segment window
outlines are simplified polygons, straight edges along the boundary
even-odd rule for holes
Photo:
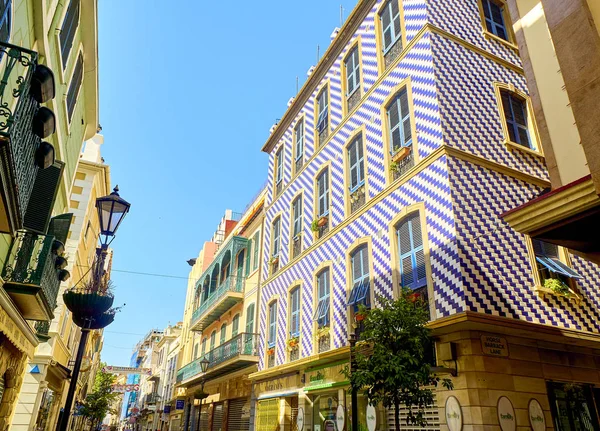
[[[198,351],[199,345],[197,344],[195,344],[194,349],[193,356],[193,360],[197,359],[198,357]]]
[[[330,295],[329,278],[329,269],[323,269],[317,277],[317,288],[318,300],[317,309],[314,318],[317,322],[319,328],[329,326]]]
[[[567,286],[569,285],[570,280],[574,280],[582,278],[578,273],[561,261],[560,256],[559,248],[557,245],[541,241],[536,239],[532,239],[533,248],[537,265],[537,269],[542,286],[547,279],[557,279]]]
[[[210,349],[211,351],[215,349],[216,339],[216,330],[213,330],[210,337]]]
[[[295,160],[297,165],[299,160],[300,162],[303,158],[304,136],[304,121],[299,121],[295,128]]]
[[[300,196],[294,200],[292,204],[293,224],[292,235],[295,240],[302,231],[302,197]]]
[[[390,152],[393,154],[397,153],[402,147],[410,147],[412,144],[412,134],[410,113],[408,99],[407,89],[403,88],[388,106],[386,110],[390,143]]]
[[[245,332],[248,333],[254,333],[254,314],[255,304],[251,304],[247,307],[246,312],[246,327]]]
[[[482,0],[482,4],[485,21],[485,24],[487,31],[502,39],[509,41],[508,32],[506,27],[504,14],[505,12],[503,4],[495,0]]]
[[[239,314],[237,314],[233,317],[232,324],[232,338],[236,337],[238,335],[239,327],[239,318],[240,318]]]
[[[71,122],[74,111],[78,97],[80,88],[82,83],[83,75],[83,55],[80,53],[76,63],[67,94],[66,100],[68,116],[69,123]]]
[[[75,35],[79,24],[80,6],[80,0],[71,0],[68,7],[59,36],[63,70],[65,69],[67,64],[70,52],[72,48]]]
[[[359,89],[360,85],[360,68],[358,47],[355,47],[348,55],[345,60],[346,82],[346,97],[349,98],[355,91]]]
[[[10,34],[12,22],[12,0],[0,0],[0,41],[4,42],[8,42],[10,38]]]
[[[321,217],[328,215],[329,211],[329,186],[328,169],[325,169],[319,176],[317,180],[318,198],[317,206],[318,216]]]
[[[271,249],[272,251],[272,257],[276,257],[279,255],[280,247],[280,217],[276,217],[278,218],[273,222],[273,232]]]
[[[527,101],[515,93],[503,89],[499,92],[501,93],[502,106],[506,123],[506,125],[510,141],[531,149],[532,145],[529,133],[527,107]]]
[[[353,306],[355,311],[357,311],[360,304],[370,307],[370,280],[368,254],[368,246],[365,244],[356,249],[351,255],[352,288],[351,289],[348,302],[348,306]]]
[[[202,355],[203,357],[206,353],[206,345],[207,339],[205,336],[202,341],[202,347],[201,349]]]
[[[252,243],[254,247],[254,252],[252,269],[253,271],[257,269],[259,265],[259,261],[260,239],[260,232],[257,232],[254,236],[252,242]]]
[[[380,12],[379,17],[381,24],[382,40],[383,50],[384,54],[387,53],[394,44],[401,39],[400,13],[398,0],[390,0],[385,5]]]
[[[396,229],[399,258],[399,265],[401,277],[401,286],[406,288],[415,289],[426,286],[427,283],[426,278],[425,259],[419,212],[415,212],[399,223]]]
[[[274,302],[269,305],[269,322],[268,343],[268,347],[271,348],[275,346],[276,342],[277,318],[277,302]]]
[[[279,194],[281,192],[283,184],[283,145],[277,152],[275,158],[276,167],[275,165],[276,170],[275,174],[276,190],[276,194]]]
[[[298,337],[300,334],[300,287],[296,287],[291,291],[290,296],[290,337]]]
[[[328,131],[328,123],[329,125],[328,116],[328,90],[326,86],[319,94],[317,97],[317,110],[318,114],[317,121],[317,131],[320,135],[324,132]]]
[[[220,333],[220,345],[222,345],[225,343],[226,339],[226,324],[224,324],[221,326]]]
[[[362,139],[362,135],[360,135],[354,139],[347,149],[348,153],[350,176],[350,192],[352,193],[365,184],[364,160]]]

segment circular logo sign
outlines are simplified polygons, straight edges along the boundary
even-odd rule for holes
[[[546,425],[544,413],[542,408],[540,404],[537,399],[531,399],[529,403],[529,409],[528,407],[529,416],[529,420],[531,427],[534,431],[546,431]]]
[[[448,427],[450,431],[461,431],[463,424],[463,419],[461,407],[459,402],[457,398],[453,396],[447,398],[445,405],[445,412],[446,422]]]
[[[303,431],[304,423],[304,411],[302,407],[299,407],[297,413],[297,417],[296,421],[297,423],[297,427],[298,431]]]
[[[337,431],[342,431],[344,428],[345,418],[344,413],[344,408],[340,405],[338,405],[336,415]]]
[[[376,427],[376,412],[375,407],[370,404],[369,404],[366,409],[366,415],[367,427],[369,431],[374,431]]]
[[[514,409],[512,404],[508,398],[504,396],[499,398],[497,407],[498,413],[498,418],[500,426],[503,431],[516,431],[516,419]]]

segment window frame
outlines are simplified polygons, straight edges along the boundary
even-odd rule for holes
[[[389,126],[388,113],[388,107],[401,92],[406,89],[408,101],[412,141],[410,148],[414,162],[414,168],[418,165],[420,161],[417,129],[412,89],[412,79],[407,77],[394,87],[387,97],[381,105],[380,111],[382,130],[384,161],[385,165],[384,167],[387,186],[393,182],[401,179],[394,180],[391,168],[392,156],[393,152],[391,131]]]
[[[348,248],[347,257],[347,279],[346,305],[350,313],[353,314],[352,312],[357,307],[353,304],[350,304],[351,295],[356,285],[365,281],[368,280],[369,284],[368,289],[368,296],[367,301],[370,307],[372,307],[374,302],[373,299],[372,279],[373,271],[372,246],[371,241],[369,237],[365,237],[357,240]],[[366,251],[368,271],[366,275],[363,273],[359,279],[354,279],[353,262],[353,257],[356,252],[364,249]]]
[[[302,285],[297,283],[292,283],[288,293],[288,330],[288,334],[289,338],[300,337],[302,323],[301,325]],[[296,315],[297,323],[297,331],[293,332],[292,322],[295,314]],[[293,297],[296,292],[297,294],[297,303],[298,307],[296,311],[293,308]]]
[[[503,143],[510,152],[516,150],[544,158],[543,148],[540,144],[540,140],[531,100],[527,94],[516,88],[513,84],[509,84],[494,82],[494,92],[497,103],[497,107],[503,140]],[[511,140],[508,128],[508,123],[504,111],[504,107],[502,99],[502,91],[507,91],[515,94],[521,98],[525,103],[527,112],[528,130],[531,143],[531,147],[526,147],[518,143]]]
[[[276,198],[280,195],[277,192],[277,187],[281,182],[281,186],[283,190],[284,174],[284,163],[285,165],[284,156],[285,158],[284,149],[284,144],[281,144],[277,150],[275,151],[274,160],[274,198]]]
[[[369,192],[369,183],[368,174],[369,170],[367,160],[367,130],[365,125],[363,124],[352,132],[344,144],[343,149],[344,155],[343,153],[344,187],[344,210],[346,215],[351,215],[351,198],[353,193],[362,187],[365,187],[365,204],[361,208],[356,210],[355,213],[366,207],[370,199]],[[349,157],[349,148],[359,138],[361,139],[361,143],[363,155],[363,181],[358,183],[357,187],[355,189],[351,189],[351,169]]]
[[[324,327],[329,327],[331,333],[333,324],[331,299],[333,294],[332,289],[331,276],[332,278],[331,272],[333,265],[329,262],[325,262],[316,269],[314,273],[313,311],[312,318],[314,328],[317,330]],[[328,293],[329,294],[321,296],[319,280],[322,273],[327,273],[327,278],[326,276]],[[323,315],[321,308],[325,306],[324,300],[328,300],[327,306],[326,319],[321,327],[321,322],[319,322],[320,317],[316,314]]]
[[[507,39],[501,37],[488,30],[485,15],[483,2],[487,0],[477,0],[483,36],[487,39],[491,39],[503,44],[516,51],[518,51],[518,47],[516,44],[516,40],[513,28],[513,24],[508,10],[508,6],[506,0],[488,0],[497,4],[502,4],[502,16]]]
[[[277,325],[278,315],[277,317],[278,309],[278,299],[274,299],[269,302],[267,309],[268,318],[267,331],[267,348],[276,348],[277,344]],[[270,338],[273,334],[274,339]]]
[[[382,2],[378,9],[374,20],[375,22],[376,36],[377,58],[377,62],[379,74],[381,74],[394,65],[403,55],[407,44],[403,4],[403,0],[391,0]],[[387,4],[391,3],[392,1],[396,1],[398,3],[400,23],[400,38],[393,42],[387,50],[384,49],[383,27],[381,20],[381,14]],[[398,56],[387,68],[385,65],[385,56],[399,41],[402,45],[401,53]]]
[[[346,118],[350,111],[348,108],[348,101],[357,89],[361,92],[361,99],[364,94],[363,93],[364,81],[363,83],[364,76],[362,54],[362,38],[359,34],[354,41],[349,46],[348,50],[343,54],[340,66],[341,88],[341,95],[342,99],[341,103],[342,107],[342,118]],[[346,61],[349,55],[353,52],[355,48],[358,50],[359,74],[359,81],[356,88],[352,93],[348,93],[347,84],[347,74]],[[355,110],[360,106],[360,102],[352,109]],[[329,99],[331,105],[331,98],[330,100]]]
[[[425,273],[424,279],[415,279],[418,275],[418,263],[416,256],[418,252],[423,252],[423,262],[425,265],[425,257],[424,236],[425,234],[421,226],[419,213],[415,211],[410,213],[405,217],[398,221],[395,225],[396,236],[395,240],[397,245],[398,255],[397,254],[398,262],[397,262],[400,274],[400,285],[404,288],[408,288],[412,290],[419,289],[427,285],[427,273]],[[410,251],[402,253],[400,249],[400,227],[405,223],[409,223],[408,226],[411,245]],[[405,285],[402,280],[404,276],[402,261],[408,257],[411,259],[411,271],[413,278],[413,282],[409,285]],[[413,232],[413,222],[415,219],[416,214],[416,221],[421,228],[420,230],[421,236],[421,245],[415,246],[413,242],[416,235]]]
[[[226,335],[227,337],[227,322],[224,322],[221,326],[219,330],[219,346],[224,345],[227,340]]]
[[[70,0],[68,4],[64,7],[62,16],[60,20],[61,24],[60,29],[56,32],[58,51],[60,59],[60,71],[64,73],[67,70],[73,49],[76,36],[81,24],[81,17],[82,1],[80,0]],[[78,14],[77,18],[74,22],[75,26],[73,32],[73,37],[72,35],[70,46],[68,49],[66,59],[63,50],[63,44],[61,40],[61,35],[70,7],[75,1],[79,2],[78,3],[78,9],[77,7]]]
[[[325,127],[329,129],[328,132],[332,132],[331,131],[331,96],[330,87],[331,89],[329,78],[315,91],[314,106],[314,128],[313,132],[314,152],[315,154],[319,148],[323,146],[325,142],[319,142],[319,119],[321,115],[321,111],[319,107],[319,98],[322,94],[326,94],[327,96],[326,114],[327,120]],[[325,141],[327,141],[331,138],[331,134],[329,133]]]
[[[281,214],[278,213],[274,218],[271,224],[271,240],[270,259],[280,256],[281,250]],[[277,243],[275,237],[275,231],[276,221],[277,223]],[[277,245],[277,253],[274,252],[275,246]]]
[[[329,162],[323,165],[319,171],[315,174],[313,187],[314,185],[314,203],[313,207],[314,215],[314,219],[326,216],[329,218],[330,226],[330,230],[331,228],[332,199],[331,192],[331,163]],[[318,191],[319,189],[319,179],[327,170],[327,210],[321,214],[319,210],[320,206],[320,202],[321,196]]]
[[[293,158],[294,176],[300,172],[295,170],[295,165],[297,161],[301,159],[305,160],[306,138],[306,124],[304,115],[302,115],[296,122],[293,129],[293,141],[292,150]],[[301,146],[301,152],[298,156],[298,130],[301,126],[302,131]]]
[[[290,223],[290,236],[293,241],[296,237],[301,236],[303,232],[304,206],[303,197],[303,193],[299,193],[298,195],[293,198],[291,206]],[[296,214],[296,209],[295,204],[299,202],[300,207],[299,214]],[[298,231],[296,231],[297,224],[299,224]]]
[[[362,74],[360,46],[358,40],[352,44],[342,60],[343,74],[343,84],[344,90],[343,95],[346,102],[357,91],[361,91],[363,74]],[[352,71],[349,73],[348,62],[352,58],[353,65]],[[353,86],[352,90],[349,89],[348,82],[351,75],[352,77]],[[355,77],[358,72],[358,79]],[[357,56],[353,56],[355,52]],[[358,64],[354,63],[358,61]]]
[[[85,59],[82,47],[78,51],[77,58],[73,67],[68,81],[67,90],[64,95],[64,105],[65,113],[67,121],[67,126],[70,134],[70,129],[77,106],[80,98],[81,92],[84,86],[85,74]],[[81,58],[81,80],[74,94],[74,101],[72,109],[69,113],[69,107],[68,103],[69,99],[69,93],[74,83],[73,81],[75,74],[77,70],[77,66],[79,62],[79,58]]]
[[[261,238],[260,237],[261,231],[257,231],[253,236],[251,240],[254,248],[252,251],[252,260],[251,273],[257,270],[258,270],[259,266],[260,254],[260,242]]]
[[[244,312],[245,314],[245,331],[248,333],[255,333],[254,324],[255,326],[255,320],[254,316],[256,308],[256,307],[255,303],[250,303],[246,308]],[[250,322],[252,327],[250,332],[248,332],[248,331],[249,324]],[[250,307],[252,307],[251,313],[248,311],[250,311]],[[250,321],[249,319],[250,316]]]

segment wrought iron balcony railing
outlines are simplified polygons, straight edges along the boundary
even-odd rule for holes
[[[149,404],[155,404],[159,402],[160,397],[158,393],[149,393],[151,394],[147,394],[145,400],[145,404],[151,405]]]
[[[252,356],[257,357],[257,348],[258,334],[250,333],[241,333],[225,343],[210,351],[204,356],[197,359],[183,367],[178,371],[175,382],[180,383],[202,374],[200,362],[206,357],[209,361],[209,363],[206,374],[210,374],[215,367],[230,360],[244,356]],[[248,363],[245,361],[241,361],[240,365],[244,366]]]
[[[192,319],[193,326],[196,321],[197,321],[216,304],[230,293],[243,293],[244,289],[244,284],[245,278],[230,275],[205,299],[202,302],[198,308],[193,312]]]
[[[0,170],[3,192],[6,197],[8,218],[11,231],[22,228],[27,205],[31,196],[38,168],[35,163],[36,150],[40,147],[41,139],[33,132],[32,125],[33,119],[41,106],[30,92],[33,75],[37,65],[38,53],[17,46],[5,43],[0,43],[0,160],[1,166]]]
[[[5,282],[4,287],[19,309],[25,319],[45,321],[52,320],[60,283],[57,255],[53,250],[55,243],[54,237],[50,235],[40,235],[25,231],[18,231],[16,236],[12,243],[2,275]]]

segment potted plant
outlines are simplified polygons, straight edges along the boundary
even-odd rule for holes
[[[566,296],[570,296],[571,292],[569,288],[562,280],[553,278],[549,278],[544,281],[544,288],[548,289],[555,293]]]
[[[267,355],[269,356],[273,356],[275,352],[275,347],[273,346],[274,347],[269,347],[267,350]]]
[[[316,233],[318,233],[319,230],[318,219],[316,219],[312,221],[311,226],[311,230]]]
[[[295,348],[298,346],[299,342],[299,338],[298,336],[294,336],[294,337],[289,338],[287,342],[288,347],[290,350]]]
[[[319,218],[317,224],[319,228],[322,227],[323,227],[327,224],[328,220],[328,218],[327,216],[323,216]]]
[[[273,265],[277,265],[279,261],[279,257],[277,256],[273,256],[271,259],[270,264]]]
[[[320,338],[328,335],[329,333],[330,328],[327,326],[322,327],[318,328],[316,334],[317,338]]]
[[[409,155],[411,151],[411,147],[401,147],[401,148],[396,151],[396,152],[392,154],[391,158],[393,163],[396,163]]]
[[[364,321],[364,320],[366,317],[366,312],[358,311],[360,312],[355,313],[355,321],[358,322]]]
[[[201,400],[202,400],[208,397],[209,394],[205,392],[202,390],[196,390],[198,391],[194,392],[194,399]]]

